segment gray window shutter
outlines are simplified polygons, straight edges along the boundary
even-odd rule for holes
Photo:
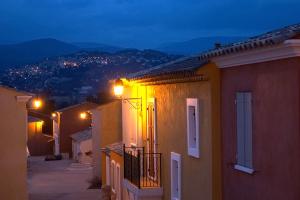
[[[244,132],[245,128],[244,109],[244,97],[243,93],[237,93],[236,98],[236,112],[237,121],[236,119],[237,125],[237,148],[237,164],[243,166],[245,162],[245,154],[244,150],[245,144],[245,137]]]
[[[252,114],[252,96],[250,92],[240,92],[236,94],[236,100],[237,122],[237,164],[245,167],[252,168]]]
[[[250,168],[254,167],[252,165],[252,97],[251,93],[247,92],[249,93],[245,93],[244,100],[245,98],[245,105],[244,103],[245,113],[245,166],[249,168]]]

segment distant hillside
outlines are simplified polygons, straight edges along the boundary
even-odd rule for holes
[[[6,68],[14,66],[18,66],[31,63],[37,62],[45,58],[68,54],[76,52],[81,49],[73,45],[53,39],[40,39],[38,40],[34,40],[17,44],[7,45],[0,45],[0,68]]]
[[[240,41],[246,39],[246,37],[201,37],[182,42],[169,43],[163,44],[156,48],[157,50],[165,52],[174,54],[187,55],[196,54],[206,50],[214,48],[215,43],[227,44],[230,43]]]
[[[81,51],[63,56],[53,57],[38,62],[4,70],[2,74],[0,71],[0,83],[26,91],[34,93],[46,93],[59,104],[65,102],[68,104],[75,103],[85,99],[86,96],[95,95],[100,92],[108,89],[108,81],[114,78],[123,77],[127,74],[147,69],[151,67],[172,61],[181,57],[181,56],[168,54],[152,50],[125,49],[114,53],[91,51]]]
[[[76,46],[83,50],[88,51],[96,51],[105,52],[114,53],[123,49],[123,48],[115,46],[108,45],[99,43],[83,42],[80,42],[76,43],[72,43]]]

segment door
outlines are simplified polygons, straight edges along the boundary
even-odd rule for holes
[[[150,98],[148,101],[147,106],[147,155],[146,153],[147,159],[147,169],[149,178],[156,180],[157,173],[156,170],[156,166],[157,160],[155,152],[156,154],[157,152],[157,144],[156,125],[156,107],[155,100],[154,98]]]

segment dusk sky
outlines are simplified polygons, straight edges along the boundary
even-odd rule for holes
[[[207,0],[1,0],[0,7],[0,43],[17,42],[41,38],[53,38],[70,42],[97,42],[126,47],[149,48],[155,47],[163,43],[188,40],[196,37],[217,36],[247,36],[259,33],[283,26],[300,22],[300,0],[221,0],[217,1]]]

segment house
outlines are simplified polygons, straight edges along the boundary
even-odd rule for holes
[[[91,126],[91,116],[88,110],[94,109],[98,105],[90,102],[82,102],[84,103],[74,105],[56,111],[52,113],[53,125],[53,136],[55,141],[54,150],[54,154],[57,155],[61,154],[66,158],[73,158],[72,151],[72,140],[71,135],[84,130]]]
[[[220,75],[219,70],[213,63],[200,61],[197,57],[188,57],[133,74],[116,81],[115,92],[120,95],[120,100],[122,104],[122,142],[108,145],[106,149],[106,163],[101,165],[106,173],[105,183],[110,185],[117,199],[203,199],[210,200],[221,199],[221,155],[220,114]]]
[[[92,132],[91,128],[88,128],[88,129],[81,131],[71,135],[70,137],[72,138],[72,143],[73,159],[79,162],[80,163],[87,164],[91,164],[92,162]]]
[[[300,78],[300,23],[263,34],[240,43],[236,43],[200,54],[201,59],[211,60],[217,64],[221,71],[221,82],[222,144],[223,200],[251,200],[255,199],[264,200],[270,199],[275,200],[291,200],[300,199],[300,123],[300,92],[299,88]]]
[[[44,122],[42,119],[30,116],[28,116],[28,132],[27,145],[29,150],[29,154],[32,156],[39,156],[53,154],[53,140],[52,136],[45,134],[43,130]]]
[[[27,102],[32,98],[32,94],[21,92],[11,88],[0,86],[0,109],[1,113],[0,118],[0,132],[1,138],[0,153],[0,189],[1,199],[10,200],[28,200],[27,185],[27,154],[26,150],[27,130]]]
[[[106,164],[106,156],[102,153],[106,151],[106,146],[118,142],[122,142],[122,105],[120,101],[112,101],[99,106],[92,110],[91,109],[92,117],[92,124],[93,158],[93,175],[102,179],[103,186],[106,184],[105,181],[106,172],[104,167],[101,168],[102,164]],[[110,155],[108,155],[107,159],[110,159]]]

